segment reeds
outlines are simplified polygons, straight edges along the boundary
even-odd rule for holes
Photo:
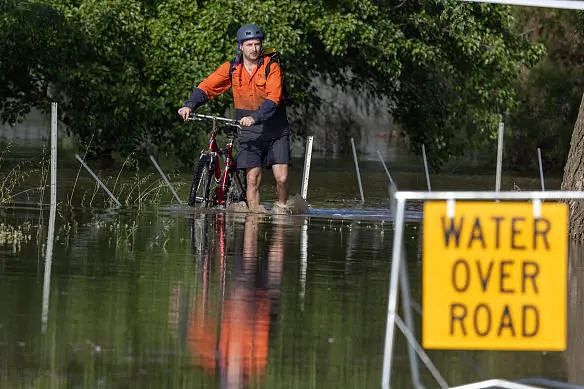
[[[0,223],[0,247],[7,246],[11,247],[12,253],[14,254],[18,253],[21,249],[23,244],[31,240],[31,236],[30,232],[32,228],[31,224],[28,222],[23,223],[23,224],[16,227],[2,223]]]
[[[124,161],[115,177],[113,175],[100,178],[106,187],[110,188],[115,197],[126,207],[131,207],[140,209],[151,206],[156,207],[160,206],[166,202],[172,195],[165,183],[159,176],[151,172],[142,173],[139,162],[131,153]],[[78,205],[85,208],[99,208],[101,207],[110,208],[115,205],[109,197],[102,196],[99,185],[96,182],[92,189],[85,189],[82,194]],[[72,201],[73,193],[69,196],[69,205],[74,206]],[[180,189],[185,184],[181,183],[173,184]],[[133,170],[133,174],[126,170],[129,166]],[[168,175],[171,180],[173,175]],[[75,191],[76,182],[73,188]]]
[[[142,211],[149,208],[156,209],[165,204],[172,202],[172,194],[163,180],[154,172],[144,171],[134,154],[130,154],[123,162],[118,170],[105,174],[98,172],[100,178],[112,191],[125,208],[131,208],[139,212],[133,214],[133,220],[124,220],[123,215],[117,212],[113,212],[113,218],[103,218],[103,211],[115,207],[114,203],[91,177],[83,176],[84,171],[73,172],[71,176],[73,182],[68,190],[63,190],[67,182],[62,180],[60,186],[61,192],[57,209],[57,225],[56,240],[62,245],[68,246],[79,230],[85,226],[107,231],[109,245],[131,250],[139,224],[138,219]],[[13,252],[20,251],[21,247],[30,240],[31,233],[36,236],[40,255],[42,255],[45,196],[49,174],[49,160],[46,147],[42,147],[41,159],[14,163],[10,158],[10,154],[13,149],[11,144],[0,144],[0,224],[0,246],[10,245]],[[29,220],[19,226],[8,221],[6,217],[10,211],[5,207],[17,206],[21,196],[26,196],[28,205],[38,205],[38,215],[28,216]],[[156,237],[154,245],[164,249],[168,238],[167,228],[163,228]],[[178,180],[172,184],[179,189],[185,185]],[[88,212],[92,221],[83,223],[79,220],[86,219]],[[172,181],[176,177],[176,173],[168,176]],[[71,161],[70,167],[75,169],[75,162]],[[68,175],[60,172],[60,177]],[[68,164],[61,162],[60,167]]]
[[[38,169],[30,168],[32,167],[29,162],[18,162],[4,174],[0,175],[0,206],[6,206],[12,204],[16,196],[23,194],[27,194],[39,189],[37,188],[33,188],[16,192],[33,172]],[[0,145],[0,171],[2,171],[7,159],[6,157],[12,148],[11,144]]]

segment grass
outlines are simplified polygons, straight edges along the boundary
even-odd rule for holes
[[[11,247],[12,253],[15,254],[19,252],[22,248],[22,245],[30,241],[31,239],[31,233],[32,225],[28,222],[23,223],[23,224],[16,227],[6,224],[0,222],[0,247],[5,246]]]
[[[138,220],[142,210],[150,208],[156,209],[163,205],[175,202],[171,192],[161,177],[155,172],[145,170],[134,154],[130,154],[123,162],[117,171],[107,174],[95,169],[95,172],[125,208],[129,208],[139,211],[133,213],[132,220],[125,219],[125,215],[116,214],[113,219],[101,218],[102,211],[113,208],[115,204],[103,190],[80,165],[71,187],[64,192],[60,171],[58,183],[62,200],[57,205],[57,226],[55,239],[66,247],[76,235],[81,222],[89,214],[92,221],[88,222],[90,227],[107,231],[109,238],[108,244],[117,247],[132,248],[134,238],[139,227]],[[23,162],[10,161],[10,155],[13,150],[12,144],[0,144],[0,219],[2,223],[0,231],[0,246],[10,246],[15,253],[31,240],[31,232],[34,228],[37,247],[42,247],[46,238],[42,225],[46,223],[47,209],[48,184],[50,172],[50,158],[44,146],[39,158]],[[28,204],[38,205],[38,214],[28,216],[28,220],[21,226],[10,225],[5,218],[9,212],[8,207],[17,207],[24,196]],[[165,248],[167,239],[167,232],[164,227],[155,240],[155,245]],[[187,183],[172,183],[179,192]],[[69,167],[77,168],[76,162],[72,160]],[[169,178],[172,182],[177,176],[173,173]],[[60,166],[69,164],[61,159]],[[82,177],[82,184],[78,183]]]
[[[151,172],[145,172],[141,169],[140,162],[131,154],[125,159],[116,175],[103,176],[96,172],[106,187],[108,187],[119,202],[125,207],[132,207],[140,209],[147,207],[158,207],[169,201],[173,201],[171,192],[166,185],[164,181],[157,173]],[[103,190],[96,181],[90,189],[85,189],[82,193],[78,204],[82,207],[96,208],[98,207],[111,208],[115,206],[114,202]],[[68,198],[69,205],[74,206],[72,199],[77,182],[77,178],[73,190]],[[182,183],[174,183],[175,188],[180,190],[184,184]],[[172,175],[168,178],[172,180]]]
[[[25,162],[18,162],[8,170],[0,179],[0,206],[5,206],[13,204],[15,197],[25,194],[29,195],[35,191],[39,191],[42,186],[23,190],[19,189],[30,176],[36,172],[41,171],[41,176],[43,164],[35,167],[33,162],[29,161]],[[12,144],[0,144],[0,171],[3,171],[8,161],[7,156],[12,148]]]

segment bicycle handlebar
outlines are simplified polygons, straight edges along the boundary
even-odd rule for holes
[[[189,120],[203,120],[207,119],[210,120],[223,122],[226,125],[234,127],[241,129],[243,127],[235,120],[217,116],[198,114],[192,114],[186,119]]]

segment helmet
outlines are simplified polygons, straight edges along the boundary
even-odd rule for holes
[[[263,41],[264,37],[264,33],[257,25],[253,24],[245,24],[238,29],[237,34],[237,43],[241,43],[246,40],[253,39],[258,39]]]

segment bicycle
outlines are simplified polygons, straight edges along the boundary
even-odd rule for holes
[[[202,151],[194,171],[190,189],[188,203],[190,207],[209,208],[218,206],[226,208],[232,203],[246,200],[246,188],[245,173],[238,169],[233,154],[234,141],[241,127],[235,120],[214,116],[198,114],[193,114],[186,120],[212,120],[213,126],[209,136],[207,149]],[[221,149],[217,144],[218,122],[224,124],[224,132],[229,135],[225,148]]]

